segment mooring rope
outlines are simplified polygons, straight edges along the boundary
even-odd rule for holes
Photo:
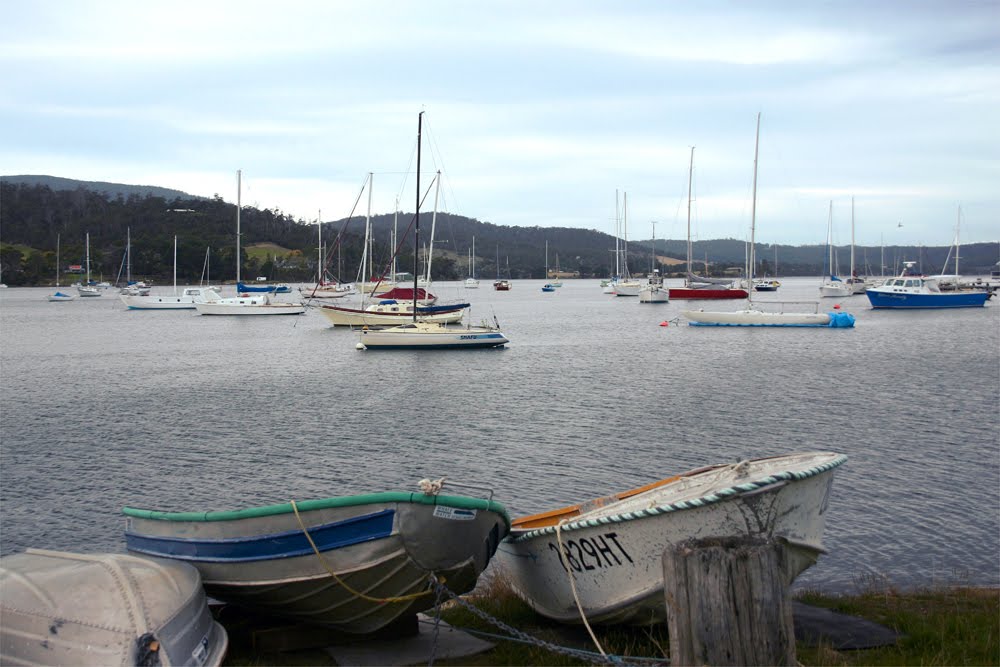
[[[341,579],[329,565],[312,538],[302,520],[295,501],[291,499],[290,503],[300,527],[305,536],[322,565],[334,580],[351,594],[364,600],[380,604],[410,601],[431,594],[431,589],[403,596],[380,598],[373,597],[354,589]],[[430,581],[437,581],[434,574],[430,572]]]
[[[603,657],[608,657],[593,631],[589,623],[579,598],[572,569],[566,559],[563,545],[561,539],[561,525],[568,520],[563,519],[556,524],[556,534],[559,551],[560,562],[567,574],[574,599],[576,605],[581,619],[596,647]]]

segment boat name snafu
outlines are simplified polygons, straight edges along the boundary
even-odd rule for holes
[[[612,567],[623,563],[607,541],[609,539],[629,563],[634,563],[633,559],[619,542],[617,533],[609,532],[595,538],[581,538],[577,541],[572,539],[563,542],[563,566],[566,567],[566,563],[576,571],[591,570],[607,566]],[[549,542],[547,546],[558,554],[560,550],[555,542]],[[596,566],[589,564],[585,555],[590,557],[596,562]],[[575,549],[576,555],[572,554]],[[613,562],[609,555],[614,558]]]

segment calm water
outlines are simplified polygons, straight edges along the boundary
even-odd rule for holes
[[[632,487],[704,464],[804,450],[835,450],[851,457],[837,475],[825,541],[830,552],[800,578],[798,585],[843,592],[882,577],[901,587],[942,582],[1000,585],[1000,303],[955,312],[874,312],[863,295],[841,301],[858,319],[854,330],[660,327],[691,303],[649,304],[602,294],[596,281],[569,281],[554,294],[542,294],[539,281],[516,281],[512,292],[496,293],[485,280],[478,291],[440,283],[435,290],[442,299],[463,298],[473,302],[473,322],[496,314],[512,342],[507,349],[457,352],[357,352],[355,332],[333,328],[315,311],[296,318],[203,318],[192,311],[128,312],[110,291],[100,299],[48,304],[45,289],[0,289],[0,552],[7,554],[30,546],[79,551],[122,551],[122,505],[175,510],[218,509],[382,490],[412,490],[423,477],[485,483],[516,516]],[[760,299],[815,300],[820,279],[787,279],[779,292]]]

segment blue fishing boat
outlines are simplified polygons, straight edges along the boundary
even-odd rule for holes
[[[983,307],[991,295],[988,291],[962,289],[942,290],[937,280],[914,274],[912,268],[916,262],[904,262],[904,268],[900,276],[886,280],[882,286],[868,288],[866,292],[872,307],[876,309],[937,309]]]
[[[555,287],[551,284],[546,284],[540,289],[544,292],[553,292],[555,291]]]
[[[419,492],[388,492],[310,500],[230,511],[169,512],[126,507],[126,549],[132,553],[187,562],[199,570],[207,594],[230,604],[358,634],[371,633],[401,618],[433,607],[436,601],[430,585],[432,576],[443,580],[449,589],[459,594],[471,590],[511,526],[507,510],[493,499],[440,494],[443,481],[422,480]]]

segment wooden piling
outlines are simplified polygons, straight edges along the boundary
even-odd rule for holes
[[[787,545],[784,541],[728,537],[688,541],[668,547],[663,553],[663,571],[671,663],[672,667],[702,665],[796,665],[794,628],[786,569]]]

